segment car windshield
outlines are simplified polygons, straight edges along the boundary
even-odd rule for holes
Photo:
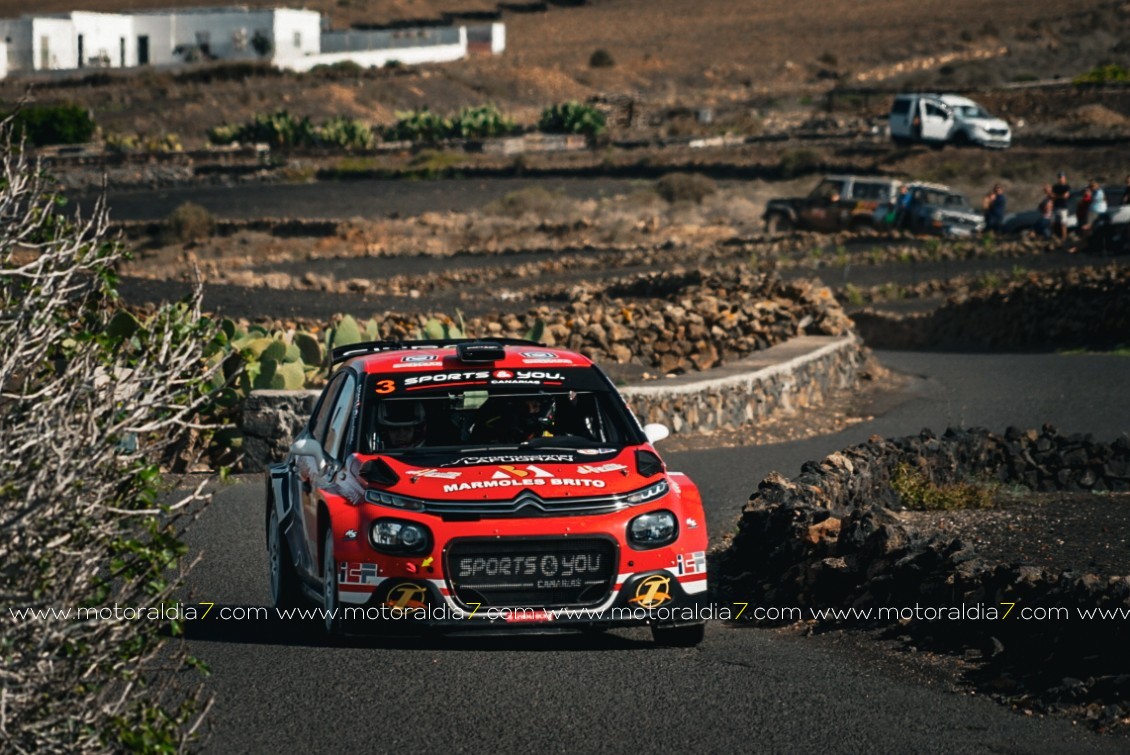
[[[929,188],[918,187],[913,190],[914,201],[919,204],[944,207],[956,209],[966,209],[971,206],[963,195]]]
[[[978,105],[955,106],[953,109],[962,119],[987,119],[992,117],[985,109]]]
[[[536,370],[506,370],[489,367],[458,372],[419,372],[411,374],[371,374],[367,378],[361,412],[359,451],[365,454],[389,454],[403,457],[442,454],[468,455],[531,449],[582,453],[611,452],[643,440],[637,424],[604,376],[591,367]]]
[[[839,180],[825,179],[810,192],[809,197],[815,199],[827,199],[835,195],[842,195],[843,192],[844,182]]]

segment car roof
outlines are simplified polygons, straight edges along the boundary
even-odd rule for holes
[[[941,94],[940,93],[903,93],[895,95],[895,99],[907,99],[916,98],[937,100],[949,106],[961,107],[972,106],[981,106],[976,102],[968,98],[959,95],[951,94]]]
[[[920,188],[943,192],[953,194],[961,194],[951,187],[944,185],[935,183],[919,181],[912,181],[907,183],[907,186],[913,189],[916,188]]]
[[[857,182],[864,181],[870,181],[888,183],[897,183],[898,179],[882,176],[865,176],[850,174],[829,174],[823,176],[821,181],[830,180],[840,180]]]
[[[392,372],[409,373],[442,369],[535,369],[565,367],[592,367],[593,361],[573,351],[518,339],[451,339],[443,341],[367,342],[334,349],[334,364],[344,364],[355,371],[366,374]]]

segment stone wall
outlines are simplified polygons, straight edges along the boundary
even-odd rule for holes
[[[902,315],[866,310],[851,315],[859,331],[869,347],[887,349],[922,349],[1049,350],[1059,348],[1108,348],[1125,344],[1130,337],[1130,267],[1112,265],[1098,268],[1084,268],[1032,275],[992,291],[960,294],[952,297],[940,308],[926,314]]]
[[[754,605],[811,609],[833,608],[982,607],[1003,613],[1008,604],[1029,607],[1064,607],[1073,619],[1037,622],[953,618],[894,620],[873,614],[867,626],[897,624],[899,634],[918,645],[964,650],[967,658],[986,658],[985,677],[996,688],[1045,708],[1061,704],[1098,700],[1098,713],[1107,716],[1109,702],[1129,699],[1130,675],[1117,678],[1110,661],[1121,657],[1130,638],[1130,626],[1124,620],[1083,621],[1075,611],[1097,607],[1130,610],[1130,577],[1064,572],[1018,564],[992,563],[962,539],[922,533],[906,524],[897,513],[902,504],[890,481],[898,468],[916,470],[937,485],[984,477],[1043,491],[1130,491],[1130,441],[1124,436],[1108,444],[1084,435],[1062,435],[1047,425],[1041,431],[1010,429],[1002,436],[985,430],[949,430],[940,439],[929,433],[888,440],[877,438],[805,465],[793,481],[775,473],[763,480],[743,511],[735,539],[716,559],[717,588],[730,599]],[[1082,680],[1063,691],[1064,678]]]
[[[731,428],[820,402],[829,391],[854,385],[866,355],[861,343],[855,337],[804,336],[762,351],[755,356],[712,370],[620,389],[641,422],[664,422],[676,433],[703,432],[723,428]],[[253,391],[245,403],[242,418],[244,470],[261,470],[266,463],[283,459],[292,439],[311,415],[319,390],[299,391]]]
[[[642,423],[655,422],[665,424],[675,433],[705,432],[721,429],[734,429],[800,408],[819,404],[831,391],[854,386],[865,357],[860,341],[850,336],[838,338],[803,336],[732,364],[703,373],[692,373],[656,382],[622,388],[622,393]]]

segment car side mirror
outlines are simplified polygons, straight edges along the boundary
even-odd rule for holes
[[[659,423],[650,423],[643,426],[643,431],[649,442],[654,444],[666,438],[670,435],[670,431],[667,426]]]
[[[310,456],[316,459],[319,469],[322,469],[325,465],[325,457],[324,452],[319,441],[313,438],[308,437],[297,440],[290,446],[290,453],[295,456]]]

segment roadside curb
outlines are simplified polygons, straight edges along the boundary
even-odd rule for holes
[[[732,428],[819,403],[830,391],[854,385],[865,358],[863,343],[855,336],[799,336],[738,361],[706,371],[619,388],[623,396],[642,423],[659,422],[667,425],[675,435]],[[260,471],[268,464],[284,458],[291,440],[307,422],[321,390],[253,390],[244,404],[240,423],[243,434],[244,471]]]

